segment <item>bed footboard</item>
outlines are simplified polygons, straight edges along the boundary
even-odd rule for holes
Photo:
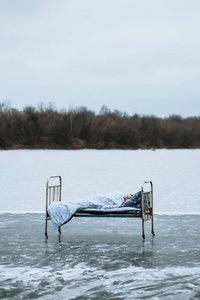
[[[48,238],[47,229],[47,221],[50,219],[48,215],[48,208],[51,203],[57,201],[61,201],[61,197],[62,181],[61,176],[52,176],[47,179],[46,188],[46,208],[45,227],[45,234],[46,238]],[[60,234],[61,232],[61,230],[59,226],[58,231]]]

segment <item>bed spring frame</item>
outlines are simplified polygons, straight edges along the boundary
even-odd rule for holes
[[[90,212],[90,213],[82,211],[75,214],[74,217],[131,217],[138,218],[138,217],[142,219],[142,236],[145,240],[145,234],[144,223],[149,220],[151,220],[151,232],[153,236],[155,235],[154,231],[153,216],[153,185],[151,181],[145,181],[141,187],[142,199],[142,210],[135,210],[131,212],[119,213],[105,213],[103,214],[95,212],[94,213]],[[61,176],[52,176],[47,179],[46,188],[46,202],[45,225],[45,235],[48,239],[47,228],[47,223],[50,218],[47,210],[49,206],[53,202],[57,201],[61,201],[62,180]],[[61,229],[59,226],[58,231],[61,235]]]

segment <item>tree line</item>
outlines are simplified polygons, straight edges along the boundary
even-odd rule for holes
[[[150,116],[130,115],[121,112],[117,110],[111,111],[104,105],[98,114],[84,107],[80,107],[67,110],[57,110],[51,104],[47,107],[41,105],[36,108],[31,106],[27,106],[22,110],[15,109],[4,103],[0,103],[0,149],[18,149],[22,148],[45,149],[82,149],[86,148],[91,149],[146,149],[167,148],[171,149],[178,148],[200,148],[200,117],[193,117],[183,118],[178,115],[173,115],[166,118],[160,118],[152,115]]]

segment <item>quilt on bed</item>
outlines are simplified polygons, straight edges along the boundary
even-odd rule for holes
[[[108,213],[117,212],[121,213],[129,211],[137,210],[141,210],[141,191],[136,194],[137,201],[131,202],[126,201],[125,203],[123,199],[124,194],[120,193],[114,193],[103,195],[99,195],[94,197],[90,197],[83,199],[76,200],[70,201],[66,203],[58,202],[53,202],[48,208],[48,215],[50,218],[55,229],[70,221],[75,214],[81,211],[95,210],[99,212]]]

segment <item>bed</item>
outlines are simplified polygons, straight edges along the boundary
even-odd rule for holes
[[[144,225],[146,221],[151,221],[151,232],[153,236],[155,235],[154,231],[153,216],[153,185],[151,181],[145,181],[141,187],[141,191],[139,192],[141,196],[141,205],[133,207],[126,206],[120,205],[121,198],[123,199],[121,194],[116,193],[98,196],[96,197],[89,197],[85,199],[81,199],[76,201],[64,202],[61,201],[62,184],[62,180],[61,176],[51,176],[47,179],[46,186],[46,198],[45,221],[45,237],[48,238],[47,227],[49,219],[51,220],[54,228],[59,230],[58,231],[61,235],[61,226],[69,222],[74,217],[78,218],[83,217],[104,217],[108,218],[110,217],[115,218],[119,217],[128,218],[140,218],[142,221],[142,236],[145,240],[145,230]]]

